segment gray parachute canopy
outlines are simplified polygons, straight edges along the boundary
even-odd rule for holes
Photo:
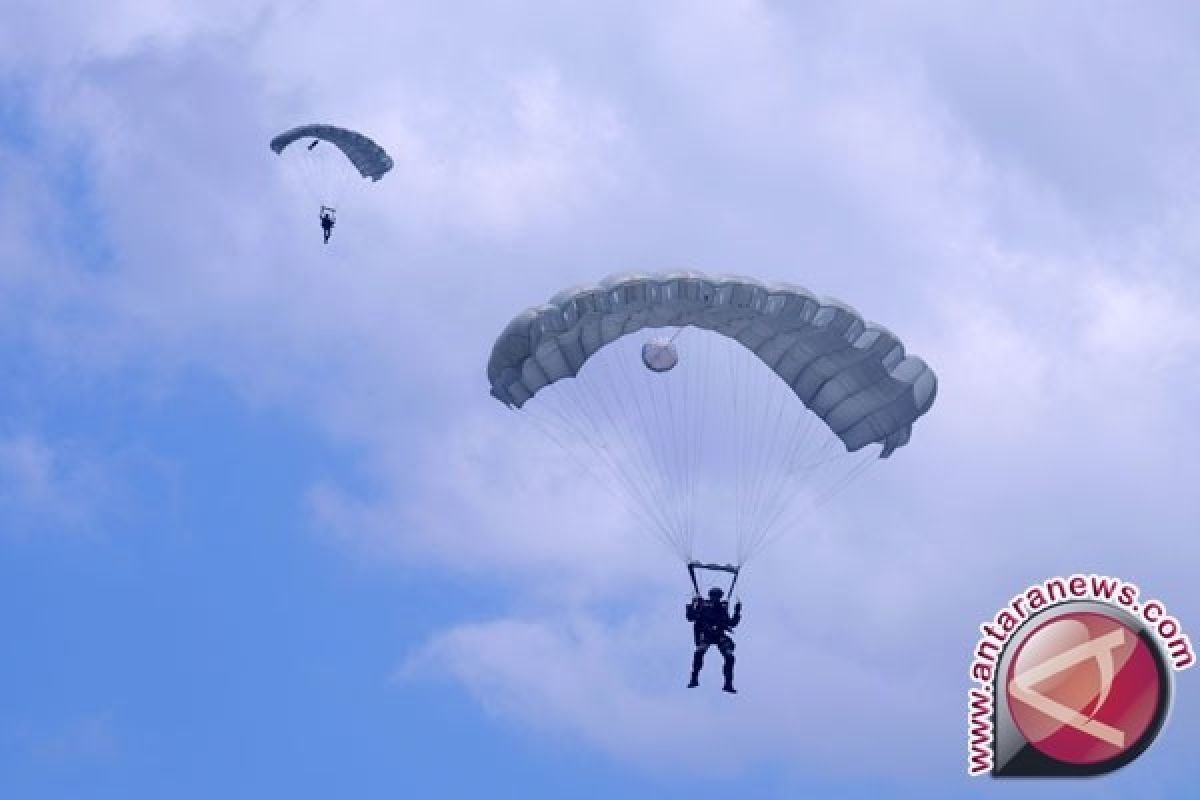
[[[363,177],[377,181],[394,166],[393,160],[379,145],[360,133],[326,124],[312,124],[300,126],[279,134],[270,141],[270,148],[279,155],[288,145],[301,139],[314,139],[326,141],[337,147],[350,161]]]
[[[516,316],[496,341],[486,370],[493,397],[518,409],[547,385],[576,376],[586,361],[605,346],[626,335],[647,328],[691,326],[721,334],[741,344],[778,375],[808,409],[817,415],[851,452],[879,442],[883,458],[909,441],[913,422],[933,406],[937,383],[935,373],[919,357],[907,356],[901,340],[884,328],[864,321],[854,309],[835,300],[816,297],[804,288],[788,284],[766,285],[744,276],[707,276],[697,272],[615,275],[596,285],[562,291],[546,305],[531,308]]]

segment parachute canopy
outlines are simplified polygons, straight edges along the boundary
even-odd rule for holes
[[[394,162],[384,149],[364,135],[347,129],[325,124],[310,124],[300,126],[279,134],[271,140],[270,147],[276,154],[282,154],[285,148],[301,139],[327,142],[338,148],[353,165],[362,177],[378,181],[394,166]]]
[[[711,567],[695,560],[699,546],[708,558],[724,558],[730,573],[770,542],[807,524],[814,510],[872,464],[908,443],[914,422],[933,405],[938,381],[922,359],[907,355],[899,339],[884,328],[865,322],[853,308],[792,285],[766,285],[750,278],[675,272],[617,275],[595,285],[568,290],[516,316],[494,343],[487,369],[492,394],[575,458],[580,472],[612,491],[641,524],[689,565]]]
[[[648,275],[632,274],[612,276],[598,285],[571,289],[554,296],[547,305],[531,308],[515,317],[496,341],[487,369],[492,395],[509,406],[520,408],[547,385],[575,376],[600,349],[623,336],[648,328],[692,326],[734,339],[775,373],[805,406],[823,420],[852,453],[872,443],[882,444],[881,458],[909,442],[913,422],[930,408],[936,395],[936,376],[921,358],[907,356],[900,340],[885,328],[864,321],[854,309],[833,299],[819,299],[804,288],[788,284],[766,285],[749,278],[732,276],[711,277],[695,271]]]

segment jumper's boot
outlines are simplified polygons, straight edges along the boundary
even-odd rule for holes
[[[731,657],[727,659],[723,669],[724,678],[725,680],[723,690],[728,693],[736,693],[736,690],[733,685],[733,671],[734,659]]]
[[[703,653],[699,651],[695,651],[693,658],[692,669],[689,683],[687,684],[687,688],[694,688],[699,685],[698,676],[702,666],[703,660]]]

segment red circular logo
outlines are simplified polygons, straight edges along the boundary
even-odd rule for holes
[[[1005,685],[1012,719],[1028,743],[1052,759],[1068,764],[1093,764],[1120,756],[1138,745],[1158,716],[1163,679],[1153,653],[1139,635],[1117,619],[1095,612],[1077,612],[1060,615],[1037,627],[1021,644],[1010,665]]]

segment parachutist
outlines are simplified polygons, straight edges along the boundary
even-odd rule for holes
[[[329,240],[336,221],[335,218],[335,209],[322,205],[320,213],[321,226],[323,231],[324,243],[327,244]]]
[[[696,627],[690,686],[697,686],[707,650],[715,644],[725,661],[725,690],[734,693],[734,627],[741,622],[741,608],[732,602],[743,565],[772,542],[812,520],[816,507],[877,461],[910,443],[913,425],[935,402],[938,378],[923,360],[909,354],[892,332],[865,320],[847,304],[821,299],[800,287],[689,271],[617,274],[594,284],[569,288],[515,315],[495,339],[486,369],[491,395],[577,460],[581,472],[618,491],[645,530],[674,551],[687,567],[695,601],[686,601],[686,619]],[[736,563],[706,563],[693,559],[700,532],[718,551],[736,555]],[[726,573],[730,582],[710,598],[696,571]],[[636,368],[639,355],[647,371]]]
[[[698,677],[703,665],[704,656],[710,646],[716,645],[724,660],[723,672],[724,680],[723,692],[736,693],[733,682],[735,643],[728,633],[740,623],[742,606],[740,602],[735,603],[734,613],[731,617],[728,610],[728,602],[722,599],[724,593],[720,588],[714,587],[709,591],[707,600],[697,594],[687,606],[685,612],[687,621],[693,622],[695,647],[689,689],[698,686]]]
[[[327,124],[310,124],[300,126],[280,133],[270,141],[270,149],[278,155],[288,154],[285,159],[297,169],[316,201],[334,200],[336,184],[353,172],[363,178],[378,181],[394,167],[393,159],[376,143],[361,133]],[[328,244],[336,221],[334,208],[321,205],[320,217],[324,243]],[[320,148],[320,153],[315,152],[323,141],[330,146]],[[299,144],[304,139],[310,140],[306,145]]]

